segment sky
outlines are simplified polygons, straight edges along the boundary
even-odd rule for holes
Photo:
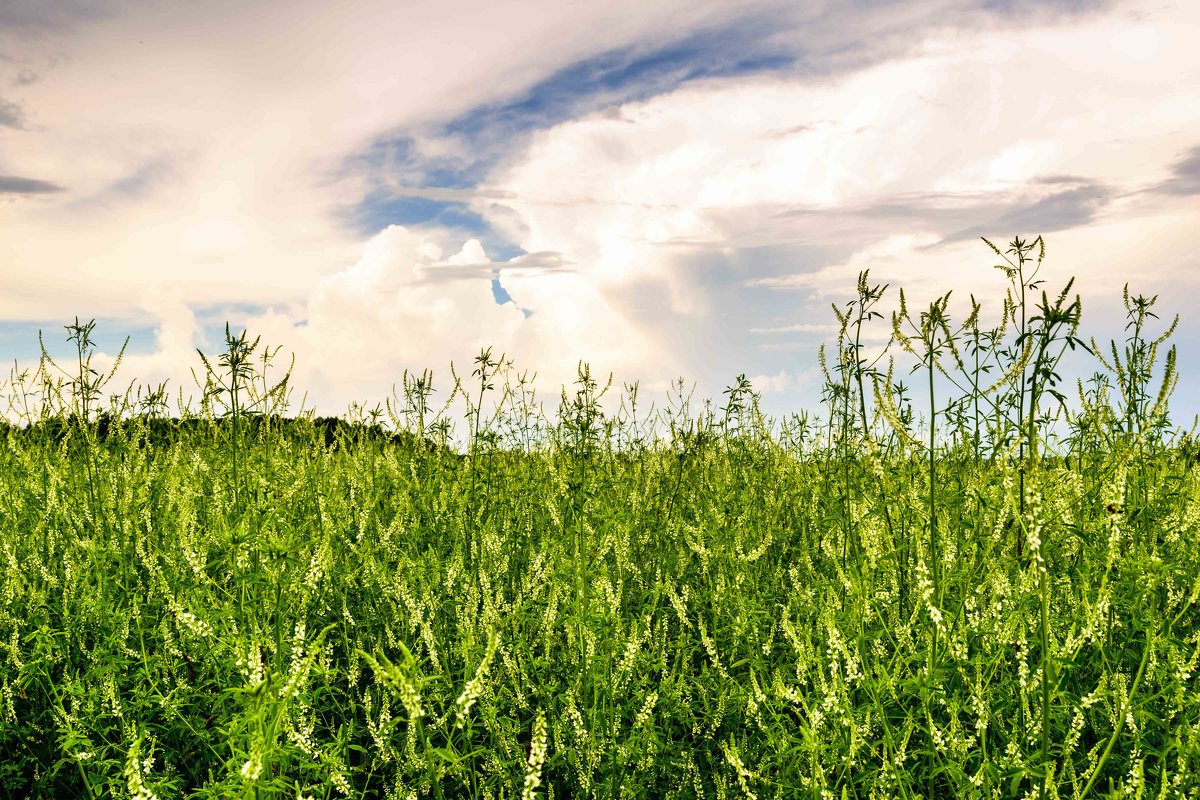
[[[443,398],[455,372],[469,380],[473,357],[488,346],[531,376],[550,412],[581,364],[662,404],[675,377],[717,403],[738,375],[747,375],[771,415],[819,409],[823,381],[816,351],[838,335],[832,308],[852,300],[859,271],[889,288],[878,308],[890,314],[902,286],[911,308],[951,291],[950,314],[960,321],[977,297],[985,321],[997,320],[1005,281],[987,244],[1044,236],[1046,288],[1055,292],[1073,276],[1083,301],[1083,337],[1124,339],[1123,289],[1158,298],[1159,330],[1177,313],[1180,381],[1172,408],[1175,421],[1186,426],[1200,409],[1200,314],[1193,311],[1200,271],[1200,5],[1190,0],[859,0],[855,2],[424,0],[275,1],[6,0],[0,4],[0,360],[23,367],[37,358],[39,330],[51,355],[70,355],[64,324],[95,318],[96,364],[107,365],[128,336],[116,384],[153,384],[195,395],[199,355],[220,352],[226,323],[293,359],[294,402],[333,415],[394,396],[404,374],[430,369]],[[1084,379],[1103,367],[1085,354],[1072,354],[1063,374]],[[882,348],[891,328],[886,318],[867,329],[867,348]]]

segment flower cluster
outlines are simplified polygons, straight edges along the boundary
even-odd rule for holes
[[[473,678],[467,683],[462,692],[455,701],[455,709],[456,727],[463,728],[472,707],[477,701],[481,695],[493,660],[496,653],[498,640],[494,633],[489,636],[488,644],[483,658]]]
[[[541,773],[548,751],[548,736],[547,723],[544,711],[539,709],[533,725],[532,736],[526,768],[522,793],[522,800],[533,800],[536,796],[536,791],[541,785]]]

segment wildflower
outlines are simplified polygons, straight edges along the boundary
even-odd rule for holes
[[[141,743],[141,736],[135,738],[126,756],[126,761],[123,771],[129,793],[133,800],[157,800],[157,796],[148,788],[144,785],[142,773],[142,763],[138,756]],[[147,761],[152,764],[152,759],[148,758]]]
[[[497,637],[493,633],[489,638],[486,651],[474,677],[468,682],[463,691],[456,700],[456,727],[462,728],[471,708],[481,695],[493,659],[497,648]]]
[[[260,649],[256,643],[251,643],[245,652],[245,657],[239,652],[235,663],[250,688],[255,688],[265,681],[265,670],[264,659]]]
[[[658,692],[651,692],[644,702],[636,716],[633,725],[635,729],[643,726],[649,719],[658,699]]]
[[[731,739],[727,745],[724,741],[721,745],[727,761],[736,773],[739,785],[744,795],[751,800],[757,800],[757,794],[750,789],[748,780],[754,777],[753,773],[745,767],[736,746]]]
[[[306,646],[306,623],[302,620],[296,624],[293,637],[288,678],[285,684],[281,689],[279,695],[281,699],[296,698],[307,681],[314,662],[314,657],[322,653],[321,649],[311,653]],[[318,636],[318,648],[323,647],[320,643],[321,636]]]
[[[363,653],[364,658],[372,668],[378,680],[397,695],[405,709],[411,719],[418,719],[424,717],[423,701],[417,684],[406,672],[383,657],[379,661]],[[384,706],[385,712],[389,707],[385,696]],[[369,712],[369,694],[365,700],[368,705]]]
[[[320,582],[326,575],[326,564],[329,559],[329,551],[328,542],[326,539],[318,549],[312,555],[303,583],[308,592],[315,592]]]
[[[192,612],[184,611],[178,614],[178,620],[183,626],[194,635],[203,638],[212,636],[213,630],[211,624],[206,621],[198,619]]]
[[[258,780],[261,775],[263,767],[262,758],[260,753],[255,752],[242,766],[240,770],[240,775],[245,781],[253,783]]]
[[[532,736],[522,794],[522,800],[534,800],[537,788],[541,785],[541,771],[548,751],[548,734],[546,717],[543,710],[539,709],[533,725]]]
[[[0,688],[0,695],[2,695],[4,702],[4,718],[6,722],[13,723],[17,722],[17,716],[15,706],[14,694],[6,678]]]
[[[918,578],[918,587],[921,593],[922,600],[936,631],[942,634],[946,633],[943,623],[943,615],[941,610],[934,602],[934,587],[927,568],[923,559],[918,561],[916,569]]]

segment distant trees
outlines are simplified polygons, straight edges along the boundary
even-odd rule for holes
[[[56,445],[62,444],[73,432],[89,426],[94,441],[102,445],[114,442],[124,442],[137,446],[163,447],[194,438],[229,433],[233,426],[232,418],[194,416],[181,418],[154,416],[116,417],[107,413],[102,413],[85,427],[73,416],[48,418],[29,425],[16,425],[0,419],[0,441],[15,437],[25,441],[43,440]],[[432,452],[450,449],[427,437],[422,442],[417,435],[407,431],[389,431],[378,423],[353,422],[337,417],[284,417],[277,415],[247,415],[241,421],[244,435],[251,440],[272,436],[299,443],[306,443],[335,451],[353,448],[367,443]]]

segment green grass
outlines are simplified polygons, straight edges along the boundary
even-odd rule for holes
[[[1074,336],[1081,311],[1068,290],[1037,302],[1040,240],[1000,253],[1013,286],[999,327],[983,331],[977,309],[955,326],[945,297],[915,315],[901,302],[889,351],[869,354],[861,342],[887,289],[862,277],[828,354],[824,415],[768,420],[744,377],[727,389],[722,406],[692,406],[682,384],[662,409],[640,409],[634,386],[605,412],[604,389],[585,368],[548,415],[523,375],[487,350],[442,396],[468,406],[459,454],[447,410],[432,407],[433,375],[403,376],[404,396],[334,432],[310,419],[286,420],[288,378],[268,379],[274,353],[226,332],[227,353],[206,361],[200,404],[167,421],[164,388],[127,392],[97,416],[106,379],[91,367],[91,324],[67,326],[80,356],[65,377],[51,361],[8,382],[10,413],[21,420],[0,435],[0,797],[552,797],[558,798],[1197,797],[1200,792],[1200,697],[1194,687],[1200,648],[1200,502],[1192,437],[1173,434],[1166,407],[1174,379],[1174,350],[1160,363],[1151,299],[1125,295],[1131,326],[1108,350]],[[1105,354],[1101,373],[1067,400],[1056,371],[1064,350]],[[906,355],[929,390],[919,416],[889,357]]]

